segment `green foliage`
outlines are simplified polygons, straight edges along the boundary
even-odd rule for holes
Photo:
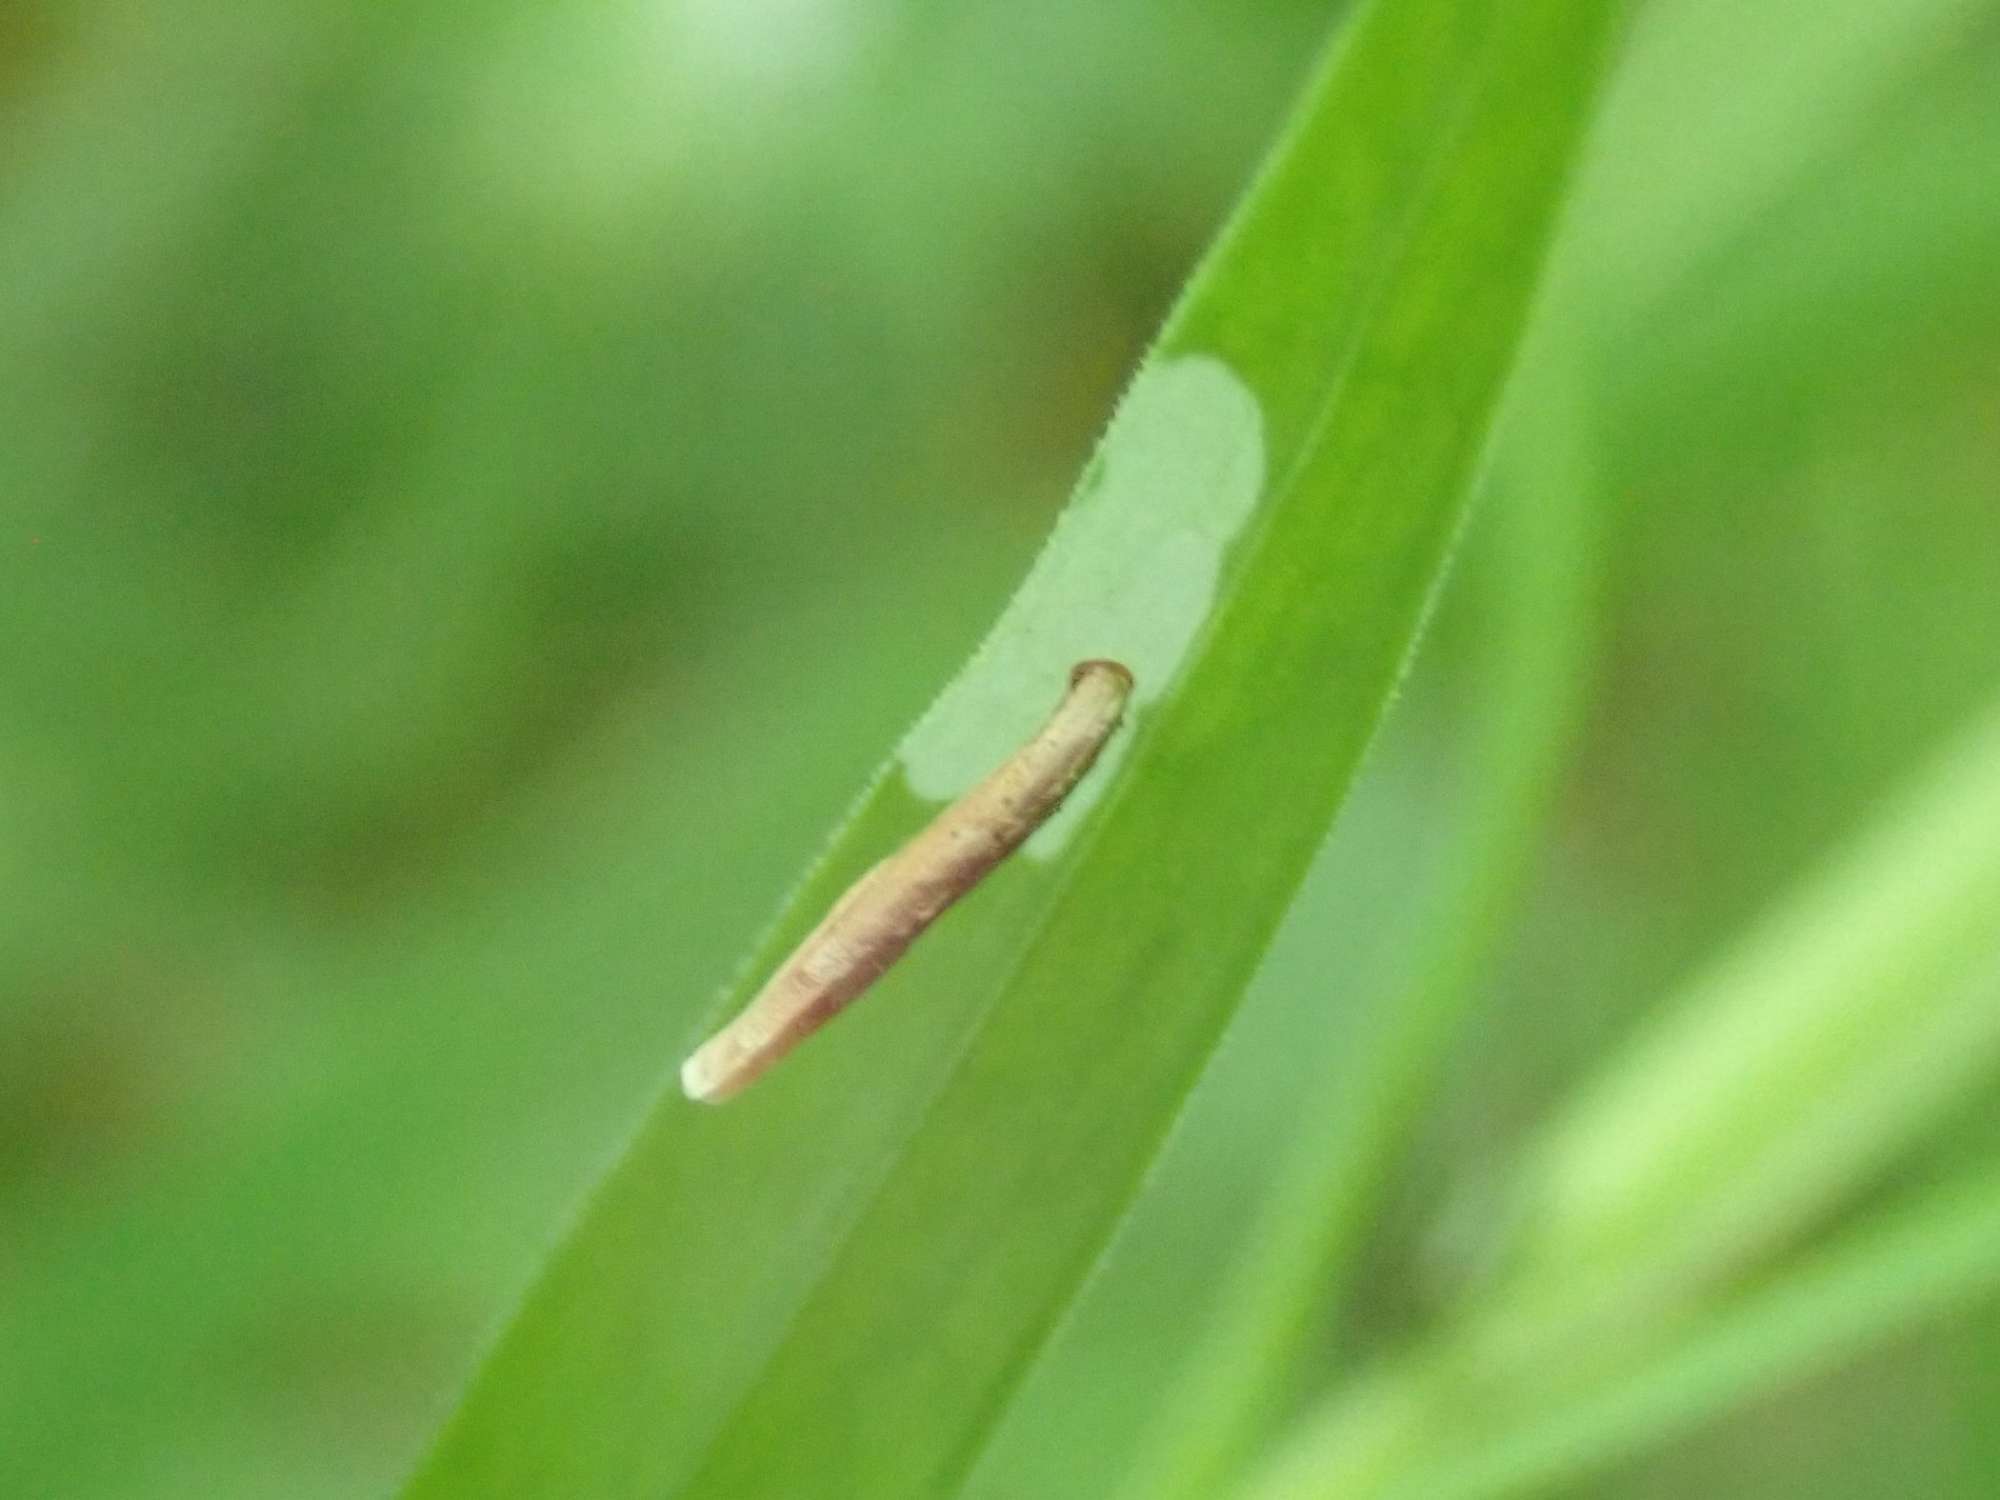
[[[935,1494],[975,1460],[996,1412],[1098,1257],[1255,965],[1381,712],[1445,557],[1600,62],[1608,11],[1587,27],[1564,5],[1484,28],[1443,26],[1440,9],[1406,2],[1371,10],[1333,61],[1159,342],[1028,586],[839,835],[725,1005],[738,1006],[843,886],[929,813],[911,794],[941,743],[997,744],[980,730],[1088,654],[1129,660],[1140,682],[1131,743],[1102,806],[1041,869],[1025,858],[884,980],[868,1008],[743,1103],[714,1116],[677,1099],[662,1104],[554,1261],[409,1494],[782,1495],[813,1487],[879,1496]],[[1162,597],[1160,573],[1186,595],[1216,577],[1214,599]],[[1243,736],[1252,722],[1286,723],[1286,734]]]
[[[1991,0],[1704,0],[1634,5],[1577,171],[1564,172],[1610,18],[1599,6],[1311,3],[423,5],[338,17],[280,4],[74,0],[0,21],[0,883],[0,1493],[90,1500],[486,1495],[1435,1496],[1990,1496],[2000,1482],[1993,1088],[2000,586],[1990,377],[2000,340],[2000,29]],[[1102,650],[1139,671],[1138,711],[1061,822],[951,914],[857,1010],[725,1109],[658,1097],[682,1055],[844,884],[1027,732],[1077,656]],[[1061,519],[1056,506],[1133,369],[1139,371]]]
[[[1581,1463],[1650,1439],[1733,1383],[1772,1382],[1865,1335],[1989,1289],[2000,1276],[2000,1234],[1990,1173],[1962,1187],[1921,1194],[1828,1255],[1702,1320],[1704,1305],[1851,1195],[1957,1105],[2000,1060],[2000,988],[1994,969],[1992,913],[2000,907],[2000,715],[1991,715],[1825,879],[1721,959],[1713,975],[1668,1007],[1548,1130],[1519,1166],[1503,1271],[1400,1367],[1365,1378],[1328,1408],[1251,1495],[1511,1494]]]

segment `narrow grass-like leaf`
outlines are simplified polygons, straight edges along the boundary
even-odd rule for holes
[[[2000,951],[2000,708],[1962,732],[1936,767],[1907,791],[1825,875],[1722,960],[1680,1003],[1669,1007],[1553,1125],[1527,1167],[1514,1287],[1524,1325],[1544,1321],[1528,1305],[1561,1306],[1563,1318],[1644,1318],[1780,1244],[1851,1192],[2000,1065],[2000,1005],[1982,979]]]
[[[1422,1347],[1333,1398],[1297,1454],[1280,1462],[1256,1496],[1402,1494],[1404,1484],[1471,1445],[1473,1432],[1509,1432],[1531,1446],[1539,1420],[1679,1380],[1650,1366],[1672,1360],[1678,1332],[1747,1270],[1843,1201],[2000,1069],[2000,930],[2000,707],[1959,736],[1943,759],[1807,890],[1767,921],[1652,1026],[1562,1115],[1524,1169],[1518,1197],[1523,1217],[1503,1276]]]
[[[2000,1170],[1990,1170],[1918,1193],[1726,1306],[1642,1366],[1495,1432],[1459,1430],[1450,1448],[1381,1492],[1394,1500],[1509,1500],[1587,1478],[1591,1472],[1672,1438],[1702,1422],[1849,1361],[1877,1342],[1905,1333],[2000,1289]],[[1331,1466],[1315,1446],[1322,1439],[1344,1448],[1338,1429],[1322,1433],[1311,1420],[1246,1495],[1246,1500],[1299,1500],[1355,1491],[1331,1488]]]
[[[905,741],[716,1014],[734,1007],[843,887],[1022,739],[1079,658],[1113,657],[1137,677],[1129,727],[1064,812],[919,945],[841,1022],[725,1109],[664,1099],[573,1228],[407,1493],[414,1500],[493,1494],[606,1500],[854,1494],[892,1500],[946,1489],[1108,1238],[1255,965],[1371,736],[1444,564],[1606,50],[1616,7],[1544,1],[1469,14],[1443,0],[1379,0],[1357,18],[1134,384],[1048,549],[979,654]]]

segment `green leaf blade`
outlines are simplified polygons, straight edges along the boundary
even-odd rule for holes
[[[1616,7],[1540,3],[1473,22],[1436,0],[1404,0],[1367,10],[1171,323],[1044,557],[1000,627],[859,807],[728,1000],[731,1007],[841,886],[914,828],[975,751],[996,761],[1028,727],[1021,705],[1051,697],[1077,655],[1119,655],[1140,677],[1133,724],[1051,846],[1009,862],[830,1033],[725,1110],[664,1101],[585,1211],[407,1495],[626,1496],[933,1495],[966,1470],[998,1408],[1102,1250],[1255,967],[1376,726],[1445,563],[1599,72]]]

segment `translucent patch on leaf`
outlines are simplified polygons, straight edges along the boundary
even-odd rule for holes
[[[1247,385],[1221,360],[1200,354],[1159,361],[1142,372],[1121,404],[1077,498],[1061,516],[1045,549],[970,664],[946,689],[905,739],[899,754],[911,792],[930,801],[954,799],[999,763],[1040,723],[1067,685],[1069,668],[1085,658],[1110,657],[1130,667],[1136,682],[1126,724],[1060,812],[1025,847],[1030,857],[1050,857],[1103,788],[1113,780],[1135,720],[1169,686],[1214,601],[1225,552],[1254,508],[1266,474],[1261,409]]]

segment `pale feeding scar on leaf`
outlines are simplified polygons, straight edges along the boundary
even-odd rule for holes
[[[1071,669],[1068,690],[1044,726],[1005,762],[942,812],[902,848],[871,868],[847,890],[737,1016],[688,1057],[681,1071],[683,1090],[694,1101],[717,1103],[740,1091],[870,987],[946,909],[968,892],[1048,819],[1090,768],[1123,717],[1133,686],[1132,673],[1119,662],[1092,658]]]

